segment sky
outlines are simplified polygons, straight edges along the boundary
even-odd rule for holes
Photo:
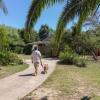
[[[31,4],[32,0],[4,0],[6,6],[8,10],[8,14],[6,16],[1,10],[0,13],[0,24],[4,24],[8,26],[11,26],[17,28],[24,28],[26,20],[26,17],[28,13],[29,8]],[[50,26],[48,27],[55,29],[57,24],[57,22],[62,10],[63,10],[64,4],[57,4],[57,5],[44,10],[42,13],[41,17],[39,18],[34,28],[34,29],[38,31],[40,29],[41,25],[46,24]],[[69,28],[71,25],[70,23]]]

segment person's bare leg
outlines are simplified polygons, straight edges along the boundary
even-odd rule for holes
[[[39,73],[38,72],[39,63],[35,63],[34,66],[35,70],[34,74],[35,76]]]
[[[38,73],[38,71],[39,63],[36,63],[35,66],[35,77]]]
[[[38,67],[35,67],[35,75],[37,75],[38,71]]]
[[[37,68],[36,70],[37,65],[38,64],[34,63],[34,70],[35,70],[32,75],[35,76],[36,76]]]

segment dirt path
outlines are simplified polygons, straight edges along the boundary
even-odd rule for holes
[[[47,59],[42,61],[49,64],[49,70],[47,74],[41,74],[42,68],[40,68],[39,73],[37,76],[32,76],[33,70],[33,66],[30,60],[25,60],[26,63],[29,64],[29,68],[22,72],[20,72],[5,78],[0,80],[0,100],[17,100],[28,94],[28,93],[32,91],[41,85],[48,77],[53,71],[56,65],[56,60],[49,59],[48,61]]]

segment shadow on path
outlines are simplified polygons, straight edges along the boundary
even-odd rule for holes
[[[85,96],[82,98],[80,99],[82,100],[91,100],[91,97]]]
[[[49,97],[45,96],[40,99],[41,100],[48,100],[48,98]]]
[[[18,76],[34,76],[31,72],[30,74],[26,74],[20,75]]]

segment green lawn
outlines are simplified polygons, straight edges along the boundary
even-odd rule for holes
[[[0,70],[1,68],[0,73],[0,79],[4,78],[5,77],[15,73],[23,70],[27,68],[29,66],[25,64],[20,64],[22,65],[12,65],[4,66],[0,66]],[[17,55],[22,59],[30,59],[30,55]]]
[[[29,95],[34,98],[42,98],[44,94],[49,98],[51,97],[51,94],[52,94],[52,99],[57,100],[87,100],[85,99],[81,99],[87,97],[91,97],[91,100],[100,100],[100,65],[99,61],[98,63],[93,62],[89,62],[86,68],[80,68],[75,66],[69,65],[57,65],[56,69],[53,73],[44,83],[41,87],[34,91],[30,94]],[[55,98],[55,93],[51,92],[53,93],[48,93],[46,95],[46,92],[50,90],[51,88],[53,92],[54,91],[59,92],[57,96],[56,97],[55,99],[54,96]],[[40,91],[44,91],[45,92],[40,92]],[[41,97],[40,95],[41,93]],[[37,99],[35,99],[37,100],[39,100]]]
[[[1,68],[0,73],[0,79],[4,78],[5,77],[15,73],[23,70],[27,68],[29,66],[25,64],[21,64],[23,65],[18,65],[10,66],[12,65],[0,67]]]

